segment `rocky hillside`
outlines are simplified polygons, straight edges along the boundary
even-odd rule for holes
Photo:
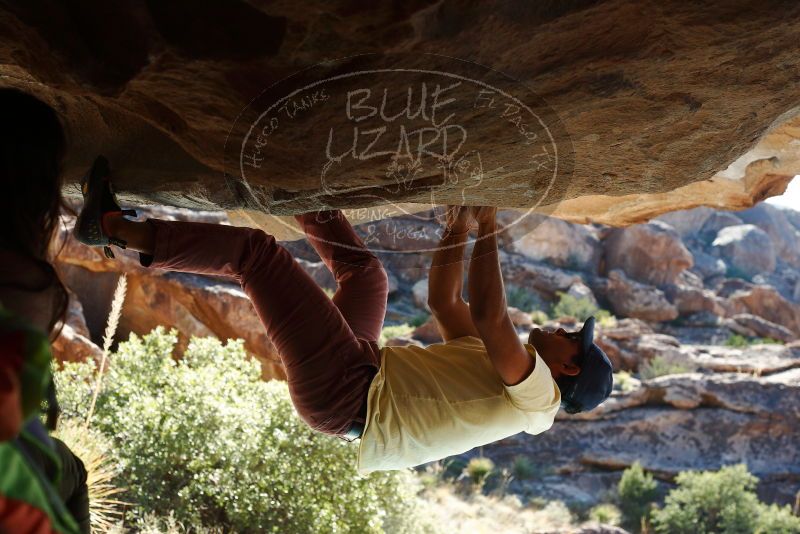
[[[534,482],[512,481],[511,489],[521,495],[541,495],[590,505],[615,483],[621,470],[637,460],[667,483],[679,470],[712,468],[743,461],[762,481],[760,491],[767,500],[791,503],[800,483],[800,363],[800,213],[762,204],[741,212],[727,212],[703,208],[666,214],[648,223],[624,228],[572,224],[556,219],[532,215],[503,234],[501,259],[514,321],[523,340],[534,321],[551,326],[576,327],[583,318],[556,316],[567,294],[587,310],[609,310],[598,326],[598,339],[617,369],[617,391],[601,410],[577,417],[560,414],[552,430],[541,436],[518,435],[483,449],[499,466],[509,466],[521,456],[531,459],[541,472]],[[160,324],[178,328],[183,346],[193,334],[245,338],[247,349],[262,361],[265,378],[283,376],[279,361],[243,292],[225,280],[142,269],[133,255],[123,253],[118,261],[105,260],[100,251],[85,248],[68,238],[59,258],[60,267],[75,296],[70,322],[56,345],[60,359],[95,357],[116,278],[126,272],[130,285],[120,331],[143,333]],[[391,289],[386,325],[396,325],[391,343],[432,343],[439,337],[424,308],[430,254],[417,251],[435,243],[435,224],[410,217],[394,218],[359,226],[357,230],[379,253],[390,275]],[[333,280],[306,241],[284,242],[321,287],[333,290]],[[226,224],[225,215],[160,209],[155,216],[199,219]],[[513,212],[502,212],[501,218],[514,217]]]

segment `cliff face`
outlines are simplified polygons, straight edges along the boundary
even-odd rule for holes
[[[799,5],[793,2],[645,2],[622,0],[523,3],[497,0],[470,4],[447,0],[386,3],[366,10],[355,2],[125,1],[109,4],[95,0],[66,3],[44,0],[3,7],[0,16],[0,83],[34,93],[59,110],[72,140],[66,169],[72,185],[97,153],[105,153],[113,163],[116,187],[126,199],[198,208],[237,210],[244,224],[271,224],[257,213],[289,214],[326,206],[351,208],[390,205],[394,210],[351,214],[358,219],[380,218],[408,207],[403,203],[458,202],[520,208],[533,207],[574,222],[596,221],[619,226],[642,221],[666,211],[704,204],[737,210],[780,191],[800,167],[794,144],[800,135],[800,120],[795,115],[800,102]],[[365,107],[376,103],[385,88],[396,111],[412,87],[415,104],[426,82],[429,106],[439,75],[410,75],[397,69],[435,70],[468,79],[443,108],[469,135],[469,146],[449,162],[452,180],[437,181],[436,157],[421,167],[385,154],[338,164],[326,183],[324,150],[329,131],[350,132],[359,119],[345,100],[349,91],[371,88],[373,99],[361,102]],[[292,129],[282,128],[262,153],[245,152],[247,130],[267,107],[303,84],[371,69],[391,70],[358,82],[326,84],[327,93],[300,92]],[[476,80],[505,91],[531,109],[542,150],[559,149],[554,188],[526,196],[545,182],[533,176],[541,168],[506,101],[494,116],[478,109]],[[257,170],[242,179],[241,154],[264,157]],[[322,65],[264,92],[278,81],[326,60]],[[439,138],[446,121],[428,118],[439,130],[426,130]],[[365,53],[393,53],[388,55],[332,60]],[[490,66],[492,71],[450,57]],[[378,127],[373,117],[361,126]],[[409,119],[405,126],[426,127]]]

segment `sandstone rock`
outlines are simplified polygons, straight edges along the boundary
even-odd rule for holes
[[[98,363],[102,355],[102,349],[90,339],[90,333],[85,319],[82,305],[77,295],[69,290],[69,303],[65,323],[61,329],[59,336],[55,339],[51,345],[52,352],[55,359],[60,362],[69,361],[84,361],[91,358]]]
[[[591,289],[586,285],[582,282],[577,282],[572,284],[569,288],[566,293],[567,294],[574,297],[578,299],[585,300],[589,302],[594,306],[598,306],[597,301]]]
[[[729,226],[722,229],[712,243],[714,253],[719,257],[723,257],[731,268],[744,276],[751,277],[760,273],[768,273],[774,271],[776,264],[776,256],[769,236],[757,227],[749,224],[745,225]]]
[[[519,328],[528,328],[532,326],[533,322],[530,313],[520,310],[514,307],[508,306],[508,313],[511,320],[514,325]]]
[[[425,323],[414,329],[411,335],[413,339],[420,341],[424,344],[438,343],[442,341],[442,338],[436,323],[436,321],[431,315]]]
[[[399,336],[391,338],[386,341],[385,346],[407,346],[412,345],[421,347],[425,345],[423,342],[410,336]]]
[[[57,362],[63,362],[67,361],[74,362],[92,360],[99,362],[102,356],[102,349],[91,341],[88,337],[82,334],[69,324],[63,326],[59,335],[53,342],[51,346],[53,356]]]
[[[711,243],[716,237],[721,229],[731,226],[743,225],[743,221],[738,217],[732,213],[723,211],[715,211],[707,218],[702,226],[697,233],[697,238],[704,243]]]
[[[556,268],[550,267],[540,264],[525,262],[511,262],[504,266],[504,277],[507,284],[514,285],[536,292],[548,299],[554,299],[557,292],[566,292],[573,284],[581,282],[581,276]]]
[[[722,259],[718,258],[699,250],[694,250],[692,251],[694,263],[692,270],[696,272],[701,278],[705,280],[714,276],[724,275],[727,270],[725,263]]]
[[[261,361],[263,378],[285,378],[279,356],[270,341],[248,298],[237,285],[200,276],[180,273],[142,272],[128,272],[128,289],[116,339],[125,339],[130,333],[145,334],[160,325],[176,328],[179,332],[178,352],[182,354],[191,336],[215,336],[223,339],[244,338],[246,349]],[[79,265],[65,263],[62,267],[65,282],[84,302],[99,310],[100,321],[87,319],[91,330],[102,334],[111,298],[118,276],[115,272],[92,272]],[[72,258],[62,256],[61,260],[66,262]],[[99,264],[91,263],[96,269]]]
[[[325,264],[322,261],[312,262],[302,259],[296,259],[297,262],[310,277],[321,287],[330,291],[334,291],[338,288],[332,274]]]
[[[797,335],[793,334],[788,328],[771,322],[760,317],[750,314],[738,314],[731,317],[731,320],[752,331],[756,336],[774,339],[783,342],[789,342],[797,339]]]
[[[798,65],[792,23],[794,11],[741,8],[732,13],[727,5],[693,4],[678,12],[625,0],[609,0],[588,6],[519,5],[491,2],[455,9],[450,3],[371,10],[345,9],[334,3],[317,10],[287,9],[280,5],[239,2],[213,4],[187,11],[156,3],[117,5],[100,19],[97,11],[81,4],[51,12],[45,22],[33,6],[17,2],[4,7],[1,57],[5,84],[26,89],[55,106],[72,135],[65,171],[73,185],[94,154],[105,152],[118,170],[115,184],[127,199],[173,203],[191,207],[249,208],[259,213],[288,214],[327,204],[347,207],[430,200],[422,186],[386,190],[388,198],[355,199],[352,190],[365,187],[365,177],[384,177],[387,159],[375,157],[331,191],[324,190],[317,174],[299,174],[321,154],[309,154],[306,129],[296,134],[303,142],[282,144],[276,158],[265,158],[264,173],[248,187],[219,178],[239,175],[236,145],[227,161],[222,151],[235,119],[251,98],[281,79],[325,59],[350,56],[365,49],[359,36],[370,34],[369,51],[413,50],[403,67],[460,67],[438,64],[424,53],[433,51],[445,57],[474,57],[478,50],[493,61],[491,66],[545,96],[570,136],[575,157],[566,157],[573,177],[568,187],[561,183],[556,196],[574,199],[557,205],[563,218],[628,224],[647,219],[662,211],[716,200],[729,208],[743,207],[778,190],[797,171],[792,128],[783,128],[799,98],[792,74]],[[524,207],[534,205],[523,193],[531,173],[513,172],[506,167],[524,160],[523,143],[501,143],[501,123],[485,133],[485,150],[509,165],[491,169],[480,188],[469,190],[471,203]],[[343,114],[339,98],[336,107],[317,107],[308,127],[315,127]],[[463,202],[463,189],[451,186],[441,193],[441,203]],[[127,46],[86,47],[85,43],[108,42],[107,35],[122,36]],[[221,19],[238,31],[222,36],[215,27]],[[382,87],[400,87],[403,79],[381,78]],[[254,111],[240,115],[244,127],[251,125]],[[703,20],[707,31],[699,32],[688,20]],[[472,107],[472,100],[455,104],[462,114]],[[775,43],[766,52],[757,43]],[[327,24],[346,16],[347,24]],[[711,116],[716,128],[705,128]]]
[[[428,278],[424,278],[417,281],[412,287],[412,291],[414,302],[418,307],[427,310],[429,309],[427,304],[428,294]]]
[[[765,344],[738,348],[716,345],[694,345],[688,353],[691,362],[697,369],[720,373],[744,373],[756,375],[778,373],[800,366],[800,347],[786,346],[775,344]]]
[[[400,284],[396,276],[393,274],[387,271],[388,289],[388,294],[391,295],[395,293],[399,290]]]
[[[685,209],[664,213],[656,217],[656,220],[662,221],[672,226],[682,239],[690,237],[698,233],[705,223],[716,211],[712,208],[703,206],[690,209]]]
[[[596,272],[601,251],[599,240],[594,229],[589,226],[571,224],[561,220],[545,216],[529,215],[521,222],[509,227],[504,242],[505,248],[535,261],[548,263],[557,267],[574,270]],[[510,218],[507,214],[499,218],[500,222],[509,223]]]
[[[87,338],[91,337],[87,326],[82,305],[78,297],[72,292],[68,290],[69,296],[69,300],[66,318],[66,324],[70,326],[75,333]]]
[[[687,315],[704,311],[710,312],[716,315],[724,315],[725,311],[720,302],[721,301],[712,291],[679,285],[669,285],[662,288],[667,299],[675,305],[680,315]]]
[[[792,369],[766,378],[734,373],[667,376],[644,382],[641,387],[626,394],[615,392],[608,401],[592,412],[570,416],[560,411],[551,430],[535,437],[520,434],[495,445],[484,447],[484,453],[499,465],[521,454],[531,457],[560,473],[574,474],[623,469],[638,460],[644,468],[667,480],[683,470],[714,470],[724,465],[742,462],[760,479],[759,493],[770,500],[792,503],[796,489],[795,481],[800,473],[800,451],[792,445],[800,439],[800,369]]]
[[[633,280],[656,286],[675,282],[681,272],[692,266],[692,256],[672,227],[661,221],[656,220],[646,224],[638,225],[623,229],[614,229],[604,242],[606,270],[620,269]]]
[[[800,335],[800,304],[793,303],[785,299],[773,288],[769,286],[755,285],[732,292],[728,300],[738,312],[747,312],[789,329],[796,335]]]
[[[751,208],[736,214],[746,223],[755,225],[768,234],[777,256],[795,268],[800,268],[800,229],[793,226],[786,214],[791,210],[782,209],[763,202]]]
[[[642,319],[648,321],[666,321],[674,319],[678,316],[678,309],[667,300],[662,291],[654,287],[644,285],[627,278],[621,270],[615,269],[609,273],[607,295],[614,314],[621,317],[629,317]]]

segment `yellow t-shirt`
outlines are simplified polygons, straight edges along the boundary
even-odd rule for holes
[[[370,385],[366,426],[359,446],[357,468],[359,473],[406,468],[467,451],[475,447],[496,441],[523,431],[532,434],[538,434],[550,428],[560,405],[561,395],[548,367],[530,344],[524,345],[535,361],[535,369],[521,382],[512,386],[505,385],[491,363],[482,340],[476,337],[467,336],[423,348],[414,346],[384,347],[381,351],[381,367]]]

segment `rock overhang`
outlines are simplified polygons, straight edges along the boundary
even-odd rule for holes
[[[559,123],[571,153],[567,174],[560,177],[558,192],[535,209],[572,222],[598,222],[620,226],[644,221],[666,211],[705,205],[738,210],[779,192],[800,169],[796,144],[800,133],[797,37],[792,15],[800,6],[787,3],[780,8],[609,0],[594,2],[528,4],[497,1],[466,8],[450,1],[409,3],[401,7],[354,10],[339,2],[313,6],[282,2],[256,7],[244,2],[211,2],[198,9],[174,10],[152,2],[123,4],[113,9],[46,6],[47,12],[27,7],[7,7],[0,13],[2,85],[29,91],[52,105],[63,118],[71,144],[66,163],[67,194],[76,194],[75,184],[96,153],[104,153],[112,160],[118,194],[130,202],[231,210],[235,222],[283,231],[273,217],[326,207],[387,209],[350,211],[359,221],[430,207],[424,180],[419,187],[389,189],[382,199],[352,193],[369,180],[384,180],[385,162],[341,178],[334,188],[324,191],[317,174],[305,179],[303,142],[271,161],[270,170],[247,184],[258,191],[256,205],[240,190],[236,176],[226,165],[226,144],[247,106],[273,84],[315,65],[342,57],[337,73],[358,67],[354,54],[391,54],[418,68],[428,52],[485,65],[519,85],[521,95],[544,102]],[[535,203],[525,198],[525,170],[500,168],[472,188],[438,188],[435,203],[491,204],[506,208],[531,208]],[[526,144],[480,123],[480,148],[506,163],[523,159]]]

